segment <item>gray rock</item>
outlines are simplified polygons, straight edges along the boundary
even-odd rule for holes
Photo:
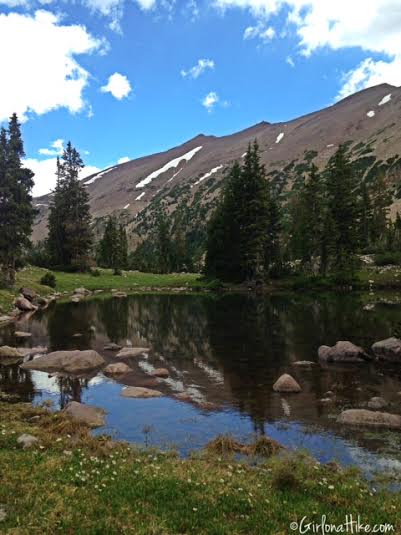
[[[360,347],[348,341],[338,341],[333,347],[325,346],[320,346],[318,350],[318,355],[320,360],[326,362],[355,363],[360,363],[370,359],[369,355]]]
[[[116,358],[123,359],[121,358],[126,358],[137,357],[141,355],[146,354],[149,352],[149,348],[144,348],[124,347],[116,354]]]
[[[92,427],[102,427],[105,423],[105,412],[103,409],[93,406],[86,405],[75,401],[71,401],[65,408],[63,411],[77,421],[82,422]]]
[[[169,376],[169,371],[165,368],[156,368],[151,374],[152,376],[157,377],[165,378]]]
[[[68,373],[81,373],[93,370],[103,365],[105,361],[96,351],[92,350],[78,351],[80,350],[73,350],[71,351],[56,351],[40,357],[28,362],[21,364],[21,367],[25,369],[31,369],[43,371],[62,371]]]
[[[33,290],[29,288],[23,287],[18,291],[23,295],[24,299],[25,298],[31,302],[37,297],[37,293]]]
[[[388,403],[387,402],[384,398],[380,397],[372,397],[367,404],[367,408],[374,410],[379,410],[384,408],[387,407]]]
[[[275,383],[273,386],[273,390],[277,392],[286,393],[297,393],[301,392],[301,387],[297,382],[291,375],[287,374],[283,374]]]
[[[380,428],[401,429],[401,416],[383,412],[373,411],[362,409],[350,409],[342,412],[337,418],[337,422],[342,424],[360,426],[367,426]]]
[[[21,331],[15,331],[14,336],[18,338],[28,338],[32,336],[32,333]]]
[[[29,300],[22,296],[19,296],[15,301],[15,305],[19,310],[24,311],[33,311],[37,309],[38,308],[29,301]]]
[[[118,298],[126,298],[127,296],[128,295],[124,292],[118,291],[113,293],[113,297]]]
[[[21,434],[17,439],[17,443],[22,445],[24,449],[30,448],[31,447],[36,443],[38,442],[38,438],[32,435],[26,434]]]
[[[133,370],[126,364],[121,362],[117,363],[112,363],[108,365],[103,369],[103,373],[106,375],[120,375],[128,373]]]
[[[81,298],[77,296],[74,296],[71,298],[71,302],[76,304],[80,302]]]
[[[136,398],[151,398],[164,396],[161,392],[147,388],[141,387],[127,387],[122,390],[121,394],[123,397]]]
[[[17,348],[18,351],[22,354],[24,358],[38,355],[42,355],[47,354],[48,350],[48,348],[43,346],[36,346],[38,347],[26,348]]]
[[[118,351],[122,349],[122,346],[119,345],[115,343],[109,343],[105,345],[103,349],[105,350],[114,351]]]
[[[15,359],[21,358],[21,360],[24,356],[24,355],[18,348],[14,348],[9,346],[1,346],[0,349],[0,360],[2,359],[17,358]]]
[[[401,362],[401,340],[394,337],[390,337],[390,338],[377,342],[372,345],[372,350],[375,355],[378,359],[390,361],[395,362]]]
[[[82,287],[78,288],[77,287],[74,291],[74,294],[79,295],[85,296],[86,295],[90,295],[91,293],[92,292]]]
[[[306,367],[311,367],[316,366],[316,363],[312,361],[308,361],[305,360],[301,361],[296,361],[292,363],[293,366]]]

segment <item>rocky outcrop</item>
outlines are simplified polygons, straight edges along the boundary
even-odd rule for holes
[[[343,411],[338,417],[337,422],[341,424],[359,426],[365,426],[381,428],[396,429],[401,429],[401,416],[384,412],[373,411],[362,409],[351,409]]]
[[[277,392],[284,393],[297,393],[301,392],[301,387],[297,382],[291,375],[287,374],[283,374],[275,383],[273,386],[273,390]]]
[[[137,357],[141,355],[146,354],[149,352],[149,348],[144,348],[124,347],[116,354],[116,358],[122,359],[126,358]]]
[[[37,293],[32,289],[24,287],[21,287],[19,291],[22,296],[31,302],[37,297]]]
[[[103,409],[93,406],[86,405],[75,401],[71,401],[65,408],[63,411],[77,421],[82,422],[86,424],[91,427],[102,427],[105,423],[105,412]]]
[[[379,359],[388,361],[393,362],[397,362],[401,363],[401,340],[395,337],[391,337],[384,340],[376,342],[372,346],[372,350],[375,356]]]
[[[121,391],[121,396],[125,397],[134,398],[152,398],[164,396],[160,391],[154,390],[148,388],[140,387],[126,387]]]
[[[92,350],[78,351],[80,350],[74,350],[70,351],[58,351],[50,353],[47,355],[39,357],[31,361],[22,364],[21,367],[25,369],[31,369],[43,371],[62,371],[66,373],[78,374],[88,372],[97,368],[103,365],[105,361],[96,351]]]
[[[388,404],[386,400],[384,398],[380,397],[373,397],[367,402],[367,407],[372,410],[380,410],[385,408]]]
[[[122,375],[128,373],[133,370],[126,364],[124,363],[119,362],[121,363],[112,363],[108,365],[103,369],[103,373],[106,375]]]
[[[19,296],[15,301],[15,305],[19,310],[24,312],[37,310],[37,307],[30,302],[29,300],[22,296]]]
[[[324,362],[356,363],[360,363],[370,359],[369,355],[360,347],[348,341],[338,341],[335,345],[331,347],[323,345],[319,347],[318,352],[319,359]]]

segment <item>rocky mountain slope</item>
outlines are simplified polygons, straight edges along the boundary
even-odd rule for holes
[[[327,108],[287,122],[273,124],[263,122],[234,134],[221,137],[200,135],[179,146],[165,152],[144,157],[106,169],[84,180],[90,196],[91,209],[96,229],[101,229],[107,216],[114,212],[127,226],[131,247],[143,240],[151,230],[155,213],[162,203],[171,214],[179,207],[184,215],[188,230],[197,239],[204,230],[207,217],[216,202],[225,170],[236,160],[241,160],[249,143],[257,138],[261,151],[261,156],[269,177],[277,191],[284,196],[290,194],[291,190],[302,177],[311,160],[319,167],[323,166],[341,143],[347,143],[358,168],[369,182],[379,173],[384,173],[388,184],[394,191],[393,215],[401,204],[401,88],[383,84],[359,92]],[[35,199],[35,203],[39,210],[33,236],[34,240],[43,239],[46,235],[47,211],[52,194]]]

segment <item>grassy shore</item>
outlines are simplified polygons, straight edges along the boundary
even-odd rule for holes
[[[100,289],[105,290],[117,289],[127,291],[142,291],[145,289],[171,289],[179,287],[184,287],[190,290],[193,288],[200,288],[204,285],[199,280],[199,274],[184,273],[180,274],[168,274],[164,275],[158,274],[135,272],[130,271],[124,272],[122,276],[114,276],[112,270],[100,269],[100,276],[95,277],[89,273],[76,273],[54,272],[56,277],[57,285],[55,289],[40,285],[40,279],[48,270],[36,267],[27,267],[17,273],[16,285],[14,290],[0,290],[0,312],[5,313],[10,309],[15,298],[18,293],[18,289],[22,287],[28,287],[33,289],[43,296],[50,295],[55,291],[60,292],[72,292],[75,288],[82,287],[92,290]]]
[[[291,522],[299,522],[305,515],[309,521],[320,523],[323,515],[327,515],[327,523],[344,524],[346,515],[360,516],[363,523],[371,525],[389,523],[395,526],[393,533],[401,533],[401,494],[374,490],[352,470],[345,471],[333,465],[322,465],[304,455],[287,454],[271,457],[261,464],[241,462],[216,451],[200,454],[184,461],[173,454],[165,454],[151,450],[139,450],[122,443],[113,443],[105,437],[93,438],[86,427],[75,423],[62,413],[52,413],[44,408],[35,408],[28,404],[15,404],[0,402],[0,532],[16,534],[34,533],[103,534],[131,533],[136,535],[169,534],[245,534],[250,535],[299,533],[289,527]],[[38,442],[29,449],[23,449],[16,440],[23,432],[38,437]]]

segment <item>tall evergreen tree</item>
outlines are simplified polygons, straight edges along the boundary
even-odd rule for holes
[[[128,245],[126,232],[124,226],[118,223],[115,217],[109,216],[102,239],[100,241],[98,249],[98,263],[103,267],[108,267],[114,269],[114,274],[118,274],[127,267],[128,257]]]
[[[15,281],[16,263],[23,251],[29,244],[29,240],[36,211],[33,207],[31,192],[34,184],[32,171],[23,167],[22,160],[25,155],[24,151],[20,125],[16,114],[13,114],[9,120],[8,131],[3,128],[0,133],[0,248],[1,284],[6,287],[12,287]]]
[[[79,173],[84,166],[83,162],[77,150],[68,142],[67,146],[63,153],[61,160],[57,162],[57,182],[50,208],[48,227],[49,231],[48,243],[53,263],[82,270],[89,266],[92,243],[91,218],[89,204],[89,196],[85,188],[78,179]]]
[[[157,271],[160,273],[169,273],[171,270],[171,252],[170,225],[168,220],[164,211],[160,210],[156,217],[155,242],[157,265]]]

